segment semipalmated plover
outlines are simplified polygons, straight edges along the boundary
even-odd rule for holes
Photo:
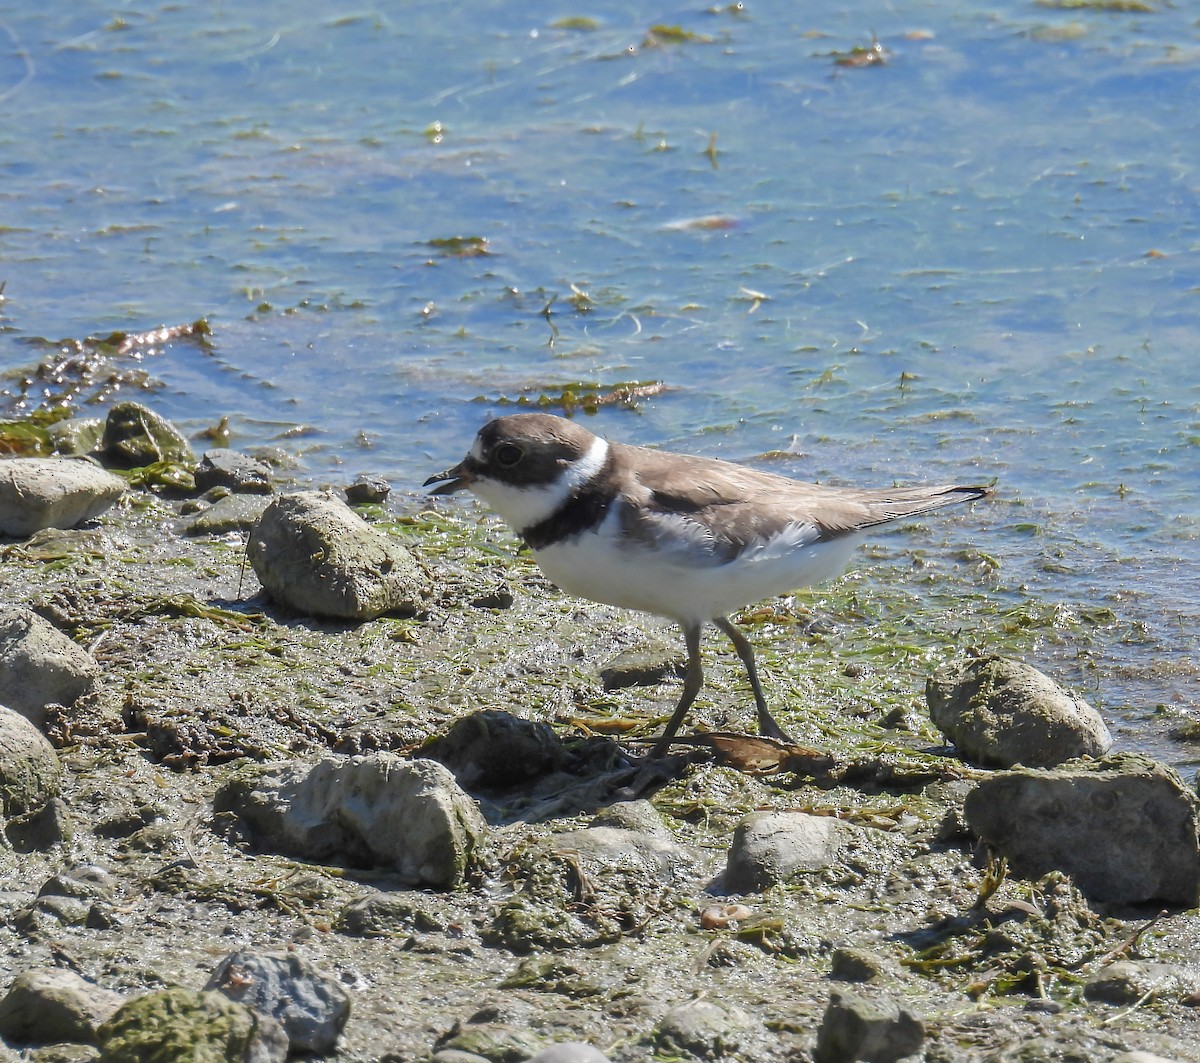
[[[490,505],[527,544],[543,573],[564,591],[602,603],[648,612],[675,620],[682,628],[688,655],[681,698],[652,755],[664,755],[703,683],[699,641],[703,625],[710,620],[730,638],[751,682],[761,734],[786,742],[790,741],[768,711],[749,641],[727,618],[728,613],[769,596],[806,587],[839,575],[869,528],[989,494],[983,486],[950,486],[862,489],[811,484],[717,460],[611,443],[570,420],[545,413],[504,416],[481,427],[466,458],[425,482],[441,495],[467,488]]]

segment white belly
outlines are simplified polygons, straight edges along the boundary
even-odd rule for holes
[[[617,544],[608,521],[601,529],[533,552],[535,559],[546,576],[565,592],[607,604],[652,613],[683,622],[703,622],[771,596],[814,585],[840,575],[862,538],[858,535],[782,548],[769,542],[730,561],[717,563],[708,558],[690,557],[684,550],[663,552],[641,544]]]

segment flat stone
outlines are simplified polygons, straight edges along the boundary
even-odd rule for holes
[[[391,868],[414,887],[453,889],[475,872],[489,833],[477,806],[442,765],[429,760],[407,760],[386,751],[367,756],[288,763],[242,773],[221,788],[214,801],[215,812],[234,811],[247,823],[257,843],[272,851],[322,862],[337,861],[353,866]]]
[[[978,784],[966,798],[964,809],[967,821],[974,834],[1007,859],[1013,873],[1034,879],[1054,869],[1066,872],[1089,899],[1131,904],[1155,901],[1194,907],[1200,899],[1200,801],[1171,768],[1140,755],[1124,754],[1097,761],[1077,761],[1052,769],[1022,769],[999,774]]]
[[[215,487],[224,487],[240,494],[270,494],[273,490],[270,467],[260,460],[230,449],[218,448],[204,452],[194,471],[196,490],[203,492]]]
[[[81,696],[93,690],[100,672],[99,666],[89,653],[32,610],[22,607],[0,609],[0,703],[25,716],[39,728],[45,721],[45,707],[52,703],[70,706]]]
[[[256,527],[269,503],[268,499],[262,494],[230,494],[218,500],[198,513],[184,528],[184,533],[189,536],[224,535],[233,532],[249,533]]]
[[[796,812],[760,812],[745,816],[737,826],[728,852],[723,886],[729,893],[756,893],[785,882],[798,873],[818,870],[835,863],[843,849],[860,833],[860,829],[832,818]]]
[[[293,1053],[323,1054],[333,1050],[350,1014],[351,1001],[348,993],[336,979],[322,972],[293,952],[260,952],[242,950],[229,955],[218,967],[203,988],[220,992],[229,998],[271,1016],[284,1028]]]
[[[1020,661],[997,656],[963,658],[943,666],[926,683],[926,698],[931,718],[964,758],[978,764],[1008,767],[1018,764],[1034,767],[1052,766],[1080,756],[1102,757],[1112,747],[1112,737],[1100,714],[1076,693],[1065,689],[1045,674]]]
[[[360,476],[353,483],[346,487],[344,492],[348,503],[354,505],[381,503],[386,500],[390,492],[390,485],[386,479],[376,476]]]
[[[925,1039],[924,1023],[909,1011],[888,1000],[867,998],[836,990],[831,997],[819,1028],[814,1056],[816,1063],[855,1063],[862,1060],[871,1063],[895,1063],[920,1051]]]
[[[123,1003],[122,996],[89,982],[73,971],[63,968],[39,968],[20,972],[0,1003],[0,1036],[19,1044],[36,1046],[68,1042],[95,1043],[98,1029]]]
[[[266,508],[248,544],[248,557],[262,585],[275,601],[302,614],[354,620],[370,620],[386,613],[411,614],[419,609],[429,586],[425,576],[402,544],[369,525],[337,498],[322,492],[302,492],[280,496]]]
[[[622,652],[601,667],[599,675],[604,689],[610,691],[627,687],[656,685],[665,681],[682,675],[686,666],[686,654],[680,645],[669,645],[659,639]]]
[[[108,510],[126,491],[126,482],[90,461],[64,457],[0,459],[0,535],[25,538],[44,528],[71,528]]]

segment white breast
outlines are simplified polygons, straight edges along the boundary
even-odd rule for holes
[[[619,515],[613,511],[596,531],[534,551],[534,557],[546,576],[564,591],[599,602],[665,616],[681,622],[699,622],[722,616],[753,602],[815,584],[840,575],[861,538],[858,534],[819,542],[815,528],[797,523],[778,535],[753,545],[733,560],[719,562],[699,553],[684,540],[652,546],[619,538]]]

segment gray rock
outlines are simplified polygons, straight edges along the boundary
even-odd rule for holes
[[[851,982],[866,982],[874,980],[886,971],[889,965],[885,959],[867,950],[845,947],[834,949],[831,955],[831,966],[830,977],[835,980]]]
[[[551,836],[550,843],[552,850],[578,861],[586,870],[599,876],[620,868],[651,882],[667,883],[678,880],[695,866],[692,855],[670,837],[662,833],[649,834],[641,831],[609,826],[591,826],[577,830],[558,833]]]
[[[529,1059],[526,1063],[610,1063],[608,1057],[593,1046],[584,1042],[560,1042],[546,1048]]]
[[[323,973],[293,952],[255,952],[244,950],[229,955],[218,967],[203,988],[220,992],[229,998],[270,1016],[280,1023],[288,1036],[292,1052],[322,1054],[333,1050],[350,1014],[351,1001],[347,992],[336,979]]]
[[[82,865],[52,876],[44,883],[32,904],[16,913],[13,924],[27,936],[56,932],[64,926],[87,925],[94,928],[111,925],[111,905],[107,903],[113,891],[112,877],[109,872],[95,865]]]
[[[367,895],[347,905],[337,918],[336,929],[343,934],[365,937],[393,937],[418,933],[446,932],[456,919],[456,914],[441,909],[438,896],[423,892],[403,891],[387,891]]]
[[[1148,996],[1174,1001],[1200,993],[1200,970],[1177,964],[1149,962],[1117,961],[1103,968],[1089,979],[1084,988],[1084,995],[1088,1000],[1099,1001],[1117,1005],[1131,1005]]]
[[[345,488],[345,494],[347,502],[354,505],[384,502],[390,493],[390,485],[387,480],[381,477],[364,475],[357,478],[352,484]]]
[[[202,1060],[206,1063],[284,1063],[288,1054],[288,1036],[274,1019],[214,992],[195,992],[180,987],[144,994],[124,1004],[97,1032],[101,1050],[100,1063],[130,1063],[134,1061]]]
[[[322,492],[304,492],[282,496],[268,506],[251,537],[247,552],[259,581],[275,601],[302,614],[368,621],[385,613],[412,613],[418,609],[428,588],[424,574],[401,544],[370,526],[338,499]]]
[[[932,720],[966,759],[981,764],[1009,767],[1018,764],[1037,767],[1052,766],[1079,756],[1101,757],[1112,747],[1112,738],[1100,714],[1077,694],[1065,689],[1038,670],[1022,662],[998,656],[980,656],[950,662],[927,681],[926,698]]]
[[[478,809],[442,765],[426,760],[409,761],[386,751],[367,756],[306,763],[294,762],[243,773],[226,784],[214,799],[215,811],[235,811],[249,826],[257,842],[265,848],[306,859],[391,868],[415,887],[453,889],[476,870],[489,832]]]
[[[62,768],[56,752],[47,740],[24,716],[0,705],[0,813],[7,817],[36,811],[60,794],[62,780]]]
[[[224,487],[240,494],[270,494],[273,489],[271,481],[271,469],[267,464],[257,459],[230,449],[218,448],[204,453],[194,471],[196,490],[203,492],[215,487]]]
[[[640,832],[658,838],[674,841],[674,835],[664,821],[663,817],[649,800],[639,799],[615,802],[598,811],[589,824],[590,827],[611,827]]]
[[[548,724],[522,719],[510,713],[496,710],[483,710],[457,720],[446,734],[425,744],[421,754],[446,766],[462,786],[471,789],[499,789],[522,784],[570,764],[571,757],[562,741]]]
[[[893,1063],[919,1052],[925,1038],[925,1030],[922,1021],[907,1010],[887,1000],[871,1000],[844,992],[833,992],[819,1028],[814,1056],[817,1063],[854,1063],[861,1060],[870,1063]]]
[[[443,1063],[450,1059],[458,1063],[466,1063],[472,1057],[480,1057],[493,1063],[521,1060],[528,1060],[542,1048],[543,1042],[539,1036],[525,1028],[502,1022],[471,1022],[458,1026],[437,1043],[437,1052],[433,1058]],[[450,1056],[451,1052],[462,1054]]]
[[[71,528],[106,511],[125,493],[126,486],[123,480],[87,460],[54,457],[0,459],[0,536],[26,537],[45,528]]]
[[[32,610],[19,608],[0,608],[0,703],[20,713],[40,727],[45,721],[45,706],[52,703],[71,705],[81,696],[94,689],[100,669],[89,653]]]
[[[964,811],[973,833],[1009,860],[1012,872],[1033,879],[1055,869],[1069,873],[1083,893],[1094,900],[1133,904],[1154,901],[1194,906],[1200,898],[1200,802],[1171,769],[1141,755],[1123,754],[1097,762],[1077,761],[1052,769],[1025,769],[999,774],[978,784],[967,797]]]
[[[676,1053],[704,1058],[732,1056],[737,1057],[744,1045],[745,1036],[750,1026],[750,1020],[746,1013],[731,1005],[726,1005],[710,999],[698,998],[673,1007],[661,1019],[652,1035],[652,1040],[659,1053]]]
[[[835,862],[844,848],[860,833],[861,829],[829,817],[815,816],[797,812],[761,812],[747,815],[738,823],[727,857],[724,886],[730,893],[755,893],[784,882],[799,872],[818,870]]]
[[[627,687],[655,685],[683,674],[686,663],[686,655],[679,645],[670,645],[658,640],[624,651],[608,662],[600,670],[600,678],[605,690],[610,691]]]
[[[106,456],[113,464],[129,467],[140,467],[165,462],[192,466],[195,460],[191,446],[181,432],[167,420],[143,405],[130,401],[121,401],[109,408],[102,444]]]
[[[250,532],[258,524],[269,503],[265,496],[252,494],[231,494],[218,500],[197,514],[184,528],[184,533],[190,536],[223,535],[233,532]]]
[[[16,977],[0,1004],[0,1037],[24,1045],[44,1045],[65,1042],[96,1043],[97,1029],[124,1003],[121,996],[87,981],[73,971],[63,968],[42,968],[24,971]]]

